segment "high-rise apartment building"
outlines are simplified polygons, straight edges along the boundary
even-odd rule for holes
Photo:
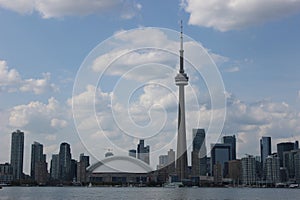
[[[294,150],[296,146],[295,143],[291,142],[284,142],[282,143],[278,143],[277,146],[277,151],[280,163],[280,167],[283,167],[283,153],[289,151]]]
[[[147,146],[144,145],[144,140],[140,140],[140,141],[137,147],[137,158],[143,161],[148,164],[150,164],[150,154],[149,156],[150,151],[150,147],[149,145]]]
[[[271,155],[271,137],[267,137],[263,136],[260,140],[260,148],[261,158],[262,168],[264,168],[264,162],[266,158],[270,155]]]
[[[59,158],[59,178],[64,181],[71,181],[73,177],[72,178],[71,171],[71,152],[70,145],[67,143],[63,143],[60,145]]]
[[[11,164],[13,171],[13,176],[14,180],[21,180],[23,177],[23,164],[24,146],[24,132],[21,132],[20,130],[16,130],[18,131],[12,133],[11,146]]]
[[[60,169],[59,160],[59,155],[57,154],[53,154],[52,156],[50,170],[50,176],[52,180],[59,180],[60,177],[59,176]]]
[[[222,144],[218,143],[216,144],[212,144],[211,147],[211,172],[214,177],[214,165],[218,163],[221,165],[221,170],[223,178],[224,177],[228,174],[228,171],[226,171],[226,166],[225,168],[226,163],[228,164],[229,159],[230,161],[231,153],[231,145],[229,144]]]
[[[242,174],[243,184],[248,185],[252,185],[256,183],[256,163],[255,158],[251,155],[247,155],[247,156],[241,159],[242,167]]]
[[[35,174],[35,170],[36,166],[39,162],[46,161],[44,160],[45,156],[43,154],[43,145],[37,142],[34,142],[31,147],[31,169],[30,174],[32,179],[36,180]]]
[[[224,136],[223,139],[223,143],[226,144],[230,144],[231,146],[231,155],[230,160],[236,160],[236,139],[235,135],[231,136]]]
[[[192,145],[193,149],[191,153],[192,165],[192,176],[205,176],[207,173],[206,167],[207,157],[205,141],[205,130],[203,129],[193,129],[193,141]]]

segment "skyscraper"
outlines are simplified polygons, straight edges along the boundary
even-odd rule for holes
[[[294,150],[295,146],[296,146],[295,143],[289,142],[285,142],[277,144],[277,151],[280,163],[280,167],[283,167],[283,153],[289,151]]]
[[[265,161],[266,175],[266,183],[273,184],[280,182],[280,174],[279,159],[276,153],[272,155],[268,156]]]
[[[150,158],[149,154],[150,150],[150,146],[149,145],[147,146],[144,145],[144,140],[140,140],[140,141],[137,147],[137,158],[143,161],[148,164],[150,164]]]
[[[178,128],[177,143],[177,147],[176,168],[176,172],[179,180],[186,179],[187,177],[188,164],[187,157],[186,136],[185,114],[185,101],[184,86],[188,85],[188,77],[186,73],[184,71],[184,59],[183,52],[184,54],[183,45],[183,44],[182,21],[181,23],[181,33],[180,37],[181,41],[180,46],[180,68],[179,72],[175,78],[175,82],[178,87],[179,85],[179,95],[178,116]]]
[[[59,162],[59,155],[57,154],[53,154],[52,156],[50,170],[50,175],[51,179],[55,180],[59,180],[59,173],[60,169]]]
[[[60,145],[59,158],[59,178],[64,181],[70,181],[72,180],[71,173],[71,152],[70,145],[67,143],[63,143]]]
[[[247,156],[241,159],[242,167],[242,176],[243,184],[248,185],[250,185],[255,184],[256,180],[256,165],[255,158],[251,155],[247,155]]]
[[[213,176],[214,174],[214,165],[219,164],[221,165],[221,170],[223,178],[228,172],[228,171],[224,170],[226,169],[225,166],[226,162],[228,164],[229,159],[230,161],[231,153],[231,145],[229,144],[222,144],[218,143],[216,144],[212,144],[211,147],[211,171]]]
[[[31,147],[31,169],[30,174],[33,179],[36,180],[35,175],[35,169],[38,162],[40,162],[44,161],[43,149],[43,145],[37,142],[34,142]]]
[[[263,136],[260,140],[260,147],[261,157],[261,161],[262,165],[261,165],[264,169],[264,163],[266,159],[270,154],[271,156],[271,137],[265,137]]]
[[[85,156],[82,152],[82,154],[80,154],[79,162],[77,164],[77,181],[83,183],[85,183],[87,181],[86,170],[89,165],[90,165],[89,160],[89,156]]]
[[[230,160],[236,160],[236,140],[235,135],[231,136],[224,136],[223,139],[223,143],[226,144],[230,144],[231,146],[231,156]]]
[[[11,148],[11,165],[13,170],[13,174],[14,180],[19,180],[23,178],[23,164],[24,146],[24,132],[21,132],[20,130],[16,130],[18,131],[12,133]]]
[[[203,129],[193,129],[193,146],[192,144],[193,149],[191,154],[192,162],[192,175],[195,176],[205,176],[207,172],[206,169],[207,156],[206,154],[205,135],[205,130]]]

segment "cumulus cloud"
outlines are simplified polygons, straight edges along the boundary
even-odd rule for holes
[[[35,11],[41,14],[43,18],[58,18],[66,16],[82,16],[92,14],[98,14],[107,13],[111,11],[118,13],[120,13],[120,17],[125,19],[129,19],[135,16],[142,7],[141,5],[132,0],[88,0],[90,1],[82,0],[13,0],[15,1],[7,0],[0,0],[0,6],[7,9],[12,10],[19,13],[25,14],[29,14]]]
[[[232,134],[236,133],[240,139],[239,152],[245,152],[252,153],[250,149],[256,153],[258,153],[259,147],[259,138],[262,136],[271,136],[273,141],[289,141],[299,139],[300,127],[299,123],[296,122],[300,120],[299,113],[289,105],[284,102],[276,102],[269,100],[264,100],[253,103],[248,103],[244,102],[230,94],[227,107],[227,116],[225,125],[224,129],[224,133],[228,134]],[[272,143],[276,144],[275,142]]]
[[[265,1],[257,0],[246,1],[242,0],[215,0],[209,1],[187,0],[182,0],[181,5],[186,12],[190,14],[189,24],[207,27],[211,27],[218,30],[222,31],[226,31],[235,29],[239,29],[250,26],[264,23],[268,21],[274,20],[294,14],[300,12],[300,1],[296,0],[263,0]]]
[[[52,97],[49,99],[47,104],[37,101],[33,101],[27,104],[19,105],[13,107],[9,112],[9,126],[24,129],[36,134],[46,134],[53,133],[59,128],[66,127],[68,122],[64,119],[68,119],[68,111],[67,113],[56,99]]]
[[[32,92],[35,94],[41,94],[47,91],[59,91],[58,87],[54,84],[49,82],[51,77],[50,73],[45,73],[43,74],[43,78],[37,79],[22,79],[22,78],[18,71],[14,69],[9,69],[8,65],[7,65],[6,61],[0,60],[0,91],[15,92],[19,91],[24,92]]]

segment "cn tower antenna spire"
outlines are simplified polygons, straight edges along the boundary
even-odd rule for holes
[[[184,71],[183,41],[183,29],[182,22],[181,20],[180,47],[180,68],[179,72],[176,76],[175,79],[175,83],[179,88],[179,95],[178,116],[178,124],[177,145],[176,167],[176,173],[180,181],[188,178],[188,160],[187,153],[186,134],[185,113],[185,102],[184,87],[189,84],[188,83],[188,79],[189,79],[187,75]]]
[[[184,73],[184,59],[183,52],[184,54],[183,45],[183,28],[182,21],[181,19],[180,27],[181,31],[180,36],[180,51],[179,49],[180,53],[180,68],[179,73]]]

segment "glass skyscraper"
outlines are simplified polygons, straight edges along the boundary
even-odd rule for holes
[[[13,176],[14,180],[21,180],[23,177],[23,164],[24,146],[24,132],[21,132],[20,130],[16,130],[18,131],[12,133],[11,146],[11,164],[13,171]]]
[[[207,174],[207,170],[206,166],[207,162],[206,148],[205,139],[205,130],[203,129],[193,129],[193,149],[191,154],[192,162],[192,175],[195,176],[200,176],[198,175],[204,176]]]
[[[260,146],[261,158],[262,168],[264,165],[264,163],[266,159],[270,154],[271,156],[271,137],[265,137],[263,136],[260,140]]]

